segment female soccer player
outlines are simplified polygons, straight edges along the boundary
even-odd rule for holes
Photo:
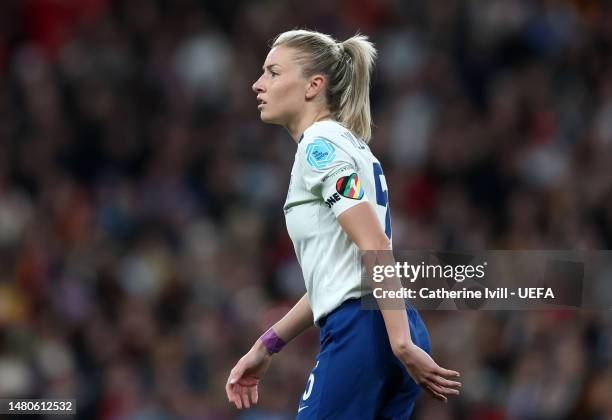
[[[360,299],[367,293],[361,286],[360,250],[391,250],[391,224],[386,183],[380,163],[372,154],[367,144],[371,136],[371,122],[369,98],[370,74],[376,55],[375,47],[361,34],[339,43],[328,35],[306,30],[293,30],[281,34],[276,38],[263,66],[263,74],[253,85],[262,122],[283,125],[298,145],[284,208],[287,227],[303,272],[307,292],[290,311],[259,338],[248,353],[241,358],[230,373],[226,387],[228,399],[240,409],[258,402],[258,384],[271,362],[273,354],[314,324],[320,326],[320,351],[297,409],[299,419],[407,419],[410,415],[421,386],[439,400],[446,401],[448,395],[459,393],[460,383],[446,378],[459,376],[458,372],[441,368],[431,359],[428,333],[417,311],[411,307],[406,310],[388,309],[362,310]]]

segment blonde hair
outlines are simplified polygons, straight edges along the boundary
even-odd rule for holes
[[[337,41],[329,35],[310,30],[292,30],[279,34],[274,41],[272,47],[283,45],[297,50],[296,61],[302,65],[304,77],[309,77],[315,74],[322,74],[327,78],[326,99],[331,112],[337,120],[341,124],[367,143],[371,138],[371,127],[372,123],[369,94],[371,73],[377,54],[375,47],[365,35],[358,34],[342,42]]]

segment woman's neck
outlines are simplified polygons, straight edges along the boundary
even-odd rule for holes
[[[286,127],[290,134],[293,140],[298,144],[300,138],[306,129],[315,123],[321,121],[327,120],[331,120],[333,117],[331,113],[328,109],[322,109],[317,112],[313,114],[307,115],[303,117],[295,124],[288,124]]]

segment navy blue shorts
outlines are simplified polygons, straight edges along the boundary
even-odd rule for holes
[[[409,375],[401,363],[392,353],[381,312],[377,310],[362,310],[360,299],[352,299],[345,302],[338,308],[319,322],[321,347],[315,365],[309,377],[303,394],[299,402],[297,419],[304,420],[351,419],[349,420],[400,419],[409,419],[421,389]],[[407,308],[412,341],[431,355],[431,346],[428,332],[418,312],[413,308]]]

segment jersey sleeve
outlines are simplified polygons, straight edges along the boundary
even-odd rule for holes
[[[298,150],[298,156],[303,172],[302,176],[306,187],[313,195],[320,197],[337,217],[346,210],[364,201],[368,201],[365,191],[360,179],[355,161],[346,151],[323,136],[301,141]]]

